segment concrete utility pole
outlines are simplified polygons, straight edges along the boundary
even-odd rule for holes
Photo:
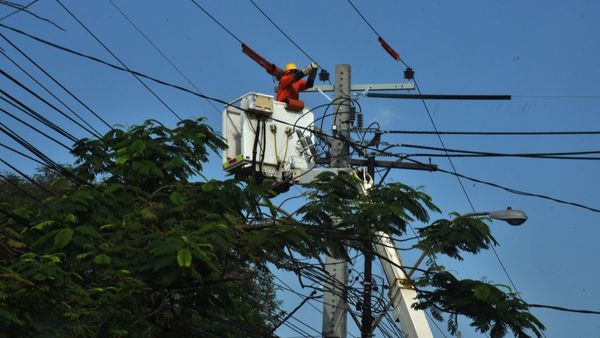
[[[352,165],[367,166],[367,172],[372,179],[375,175],[375,167],[435,171],[437,166],[408,163],[400,161],[377,161],[375,155],[363,154],[367,159],[351,159],[350,154],[351,137],[350,133],[353,126],[355,112],[352,104],[351,91],[362,89],[365,93],[372,89],[377,90],[408,90],[415,88],[409,84],[387,84],[351,85],[351,65],[336,65],[335,80],[334,86],[322,86],[313,90],[321,92],[334,90],[334,119],[333,132],[334,138],[330,138],[330,155],[328,159],[318,158],[314,162],[321,164],[329,164],[331,169],[345,169]],[[394,312],[393,318],[400,323],[406,336],[412,338],[430,338],[432,335],[423,311],[412,309],[411,304],[416,298],[416,292],[409,284],[405,285],[407,278],[401,268],[402,264],[394,243],[386,233],[378,233],[379,239],[374,248],[378,256],[387,258],[380,259],[390,286],[390,301],[389,305]],[[323,291],[324,300],[322,330],[322,338],[347,338],[347,324],[348,306],[347,297],[348,261],[327,257],[325,269],[331,280]],[[372,260],[375,255],[371,252],[365,252],[365,271],[363,284],[364,290],[362,304],[362,321],[359,325],[357,318],[353,317],[361,331],[361,337],[372,338],[374,330],[379,324],[385,312],[374,318],[371,307],[372,293]]]
[[[354,113],[350,98],[351,92],[351,68],[349,64],[336,65],[334,95],[334,126],[333,135],[337,137],[331,140],[330,155],[330,168],[349,168],[350,156],[349,147],[350,129]],[[348,271],[348,261],[327,257],[325,268],[326,272],[335,280],[335,284],[324,290],[324,306],[322,326],[322,337],[327,338],[347,338],[347,293]]]

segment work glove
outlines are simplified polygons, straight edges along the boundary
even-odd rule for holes
[[[312,63],[302,69],[302,73],[305,75],[307,75],[314,69],[318,69],[318,65],[314,62],[312,62]]]

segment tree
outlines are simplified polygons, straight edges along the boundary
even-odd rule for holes
[[[60,178],[56,184],[63,184],[60,192],[37,203],[4,199],[0,204],[0,247],[4,252],[0,269],[0,331],[15,336],[192,336],[215,337],[269,337],[284,315],[279,309],[268,272],[270,264],[296,273],[301,278],[320,269],[297,258],[318,260],[325,253],[347,258],[346,246],[371,252],[376,230],[403,237],[408,221],[429,221],[428,211],[439,211],[424,192],[397,183],[376,188],[366,197],[358,193],[357,179],[349,175],[323,175],[309,186],[308,203],[290,214],[269,201],[273,192],[250,179],[248,183],[231,180],[207,180],[201,174],[210,150],[216,151],[226,145],[202,120],[185,120],[172,130],[153,120],[126,130],[113,129],[98,140],[83,139],[72,150],[77,159],[72,171],[79,183],[64,184],[67,178]],[[520,337],[529,329],[539,336],[543,326],[514,294],[486,282],[457,279],[432,262],[414,284],[419,292],[419,307],[452,314],[449,324],[451,331],[458,315],[467,315],[477,329],[499,337],[509,328]],[[441,220],[421,229],[422,240],[416,245],[431,254],[446,254],[459,259],[462,251],[477,253],[495,243],[485,222],[459,218],[452,221]],[[449,228],[454,236],[445,236]]]

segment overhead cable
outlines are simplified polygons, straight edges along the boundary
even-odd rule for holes
[[[85,30],[110,54],[121,64],[124,68],[129,69],[121,59],[110,49],[81,21],[66,7],[64,6],[60,0],[55,1]],[[177,118],[181,121],[183,120],[173,109],[146,84],[140,79],[134,75],[137,81],[147,90],[165,107]]]
[[[232,37],[241,44],[244,45],[243,41],[228,29],[204,8],[194,0],[190,0],[211,19],[225,31]]]
[[[42,135],[61,146],[66,149],[70,151],[71,149],[70,147],[44,132],[19,118],[2,108],[0,108],[0,111],[16,120]]]
[[[0,173],[0,178],[4,179],[5,181],[16,189],[18,190],[24,195],[39,203],[41,203],[41,201],[30,193],[24,189],[12,180],[4,175]]]
[[[62,175],[66,177],[75,183],[81,185],[89,185],[89,183],[85,181],[78,177],[62,166],[54,161],[43,152],[34,146],[9,128],[4,123],[0,122],[0,131],[9,137],[29,151],[36,156],[54,170]]]
[[[446,154],[406,154],[406,156],[422,156],[443,157],[447,156],[456,157],[514,157],[537,158],[560,159],[575,159],[598,160],[600,157],[573,157],[573,155],[581,155],[600,154],[600,150],[581,151],[563,152],[553,152],[531,153],[502,153],[482,151],[478,151],[444,148],[418,145],[406,144],[396,144],[385,142],[381,142],[382,145],[387,145],[388,147],[398,147],[422,149],[431,150],[444,151]],[[448,152],[459,153],[461,154],[448,154]]]
[[[5,70],[0,69],[0,73],[5,77],[30,94],[38,99],[58,113],[83,129],[92,135],[97,136],[102,136],[97,133],[83,125],[79,122],[75,120],[70,116],[65,113],[60,109],[48,101],[16,79],[9,74],[4,71]]]
[[[381,36],[352,2],[351,0],[347,0],[348,2],[373,31],[378,37],[379,41],[388,54],[397,61],[400,61],[407,69],[412,71],[408,65],[400,56]],[[446,148],[441,136],[427,105],[417,81],[414,77],[414,71],[412,77],[416,88],[425,109],[442,147]],[[475,210],[474,206],[458,174],[451,157],[447,157],[448,160],[455,174],[461,188],[469,205],[474,212]],[[492,250],[504,272],[514,289],[519,294],[518,290],[507,270],[493,246],[492,245]]]
[[[35,0],[27,5],[23,5],[15,4],[6,0],[2,0],[0,3],[1,4],[17,9],[15,10],[17,11],[10,13],[2,18],[0,20],[2,20],[12,15],[22,11],[23,12],[28,14],[42,21],[49,23],[59,29],[63,31],[65,31],[66,30],[54,22],[46,18],[40,16],[33,12],[29,10],[27,8],[36,2]]]
[[[96,135],[100,135],[100,132],[90,124],[84,119],[76,112],[63,101],[59,98],[53,93],[44,85],[35,78],[28,72],[18,64],[3,51],[0,51],[9,61],[18,68],[24,73],[33,81],[46,91],[50,95],[56,100],[60,103],[83,123],[96,133]]]
[[[355,11],[376,35],[382,47],[389,55],[397,61],[402,62],[407,68],[408,66],[402,59],[398,53],[385,41],[381,35],[366,18],[360,11],[352,2],[351,0],[346,0]]]
[[[72,142],[77,142],[77,138],[65,130],[61,127],[55,124],[51,121],[47,119],[20,101],[13,97],[9,94],[0,89],[0,93],[7,97],[0,96],[0,100],[1,100],[20,110],[20,111],[33,118],[44,125],[60,134]],[[4,113],[33,129],[35,129],[35,127],[13,115],[3,110]],[[68,146],[61,144],[65,147],[70,150]]]
[[[27,158],[43,166],[46,166],[46,163],[43,162],[16,149],[12,147],[0,142],[0,146],[22,156],[23,157]]]
[[[491,182],[475,178],[451,171],[445,170],[438,167],[436,171],[460,177],[473,182],[479,183],[501,189],[514,194],[539,198],[552,201],[557,203],[574,206],[580,208],[595,212],[600,213],[600,209],[595,208],[584,205],[579,203],[571,202],[551,197],[546,195],[531,193],[507,187]],[[424,165],[424,163],[410,158],[407,158],[404,160],[419,164]]]
[[[170,87],[193,95],[202,98],[207,98],[215,102],[230,106],[233,104],[224,100],[198,93],[187,88],[164,81],[137,71],[118,66],[92,56],[81,53],[45,40],[4,24],[0,24],[0,27],[8,29],[17,33],[28,37],[47,45],[84,58],[100,63],[117,70],[128,72],[147,79],[162,85]],[[600,212],[600,210],[577,203],[569,202],[542,195],[528,193],[494,184],[490,182],[481,181],[480,183],[488,184],[509,192],[541,198],[564,204],[567,204],[596,212]],[[400,155],[389,152],[383,152],[377,148],[357,145],[367,150],[375,151],[384,154],[390,155],[399,158],[403,158]],[[337,138],[341,140],[341,138],[327,134],[317,130],[309,130],[310,132],[329,138]],[[274,121],[286,124],[292,126],[291,123],[273,118]],[[454,175],[452,172],[437,169],[438,171]],[[423,165],[421,162],[411,159],[406,160]],[[473,179],[457,173],[455,175],[460,175],[467,179]],[[308,130],[308,128],[297,126],[299,129]]]
[[[30,4],[25,5],[18,9],[0,18],[0,22],[1,21],[24,10],[28,8],[32,5],[39,1],[40,0],[34,0],[29,3]]]
[[[587,310],[581,309],[573,309],[557,306],[550,305],[536,304],[526,304],[531,308],[542,308],[556,310],[566,312],[585,314],[591,314],[600,315],[600,311]]]
[[[28,181],[37,186],[51,195],[56,195],[56,193],[50,190],[46,187],[42,185],[38,182],[36,181],[28,175],[21,171],[17,168],[5,160],[1,158],[0,157],[0,162],[4,163],[6,165],[16,172]]]
[[[131,25],[155,50],[158,53],[163,57],[180,76],[186,80],[186,82],[200,93],[203,93],[175,64],[146,34],[142,31],[122,9],[115,4],[113,0],[109,0],[110,3]],[[220,113],[220,110],[215,106],[213,102],[207,99],[206,101],[210,104],[217,113]]]
[[[57,85],[74,99],[99,120],[110,129],[112,129],[111,125],[102,118],[99,114],[92,110],[89,106],[76,96],[53,76],[50,74],[42,67],[17,46],[14,43],[1,33],[0,32],[0,36],[24,57],[49,78]]]
[[[437,134],[444,135],[471,135],[494,136],[531,136],[554,135],[600,135],[600,131],[519,131],[477,131],[429,131],[407,130],[383,130],[368,128],[355,128],[354,131],[361,132],[372,132],[384,134],[405,134],[428,135],[433,135]]]
[[[350,0],[347,0],[348,2],[360,16],[365,21],[378,37],[379,41],[384,49],[397,61],[401,62],[408,68],[410,68],[406,62],[402,60],[399,54],[384,40],[379,34]],[[413,78],[418,94],[418,96],[421,100],[434,129],[439,141],[443,148],[447,148],[444,143],[430,112],[423,95],[417,82],[413,74]],[[446,156],[455,174],[461,188],[472,210],[475,211],[474,206],[458,174],[455,166],[450,156]],[[519,293],[514,282],[510,276],[494,247],[491,248],[505,274],[509,280],[518,295]],[[506,99],[505,97],[500,99]]]
[[[300,46],[272,19],[270,17],[254,0],[249,0],[252,4],[270,23],[289,41],[302,53],[310,60],[315,63],[320,64],[313,58]],[[326,71],[325,69],[321,67],[322,69]]]

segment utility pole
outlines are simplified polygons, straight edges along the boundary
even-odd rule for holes
[[[345,169],[352,165],[367,166],[367,171],[372,179],[375,175],[375,167],[412,169],[433,171],[437,169],[435,165],[419,165],[397,161],[392,162],[375,160],[374,156],[370,156],[365,160],[357,160],[350,157],[351,130],[355,113],[351,98],[351,91],[361,89],[367,91],[371,89],[386,90],[412,89],[411,85],[383,85],[379,84],[351,86],[351,65],[336,65],[334,88],[316,88],[315,91],[334,91],[334,119],[333,132],[334,138],[330,139],[330,155],[328,161],[324,159],[316,159],[316,163],[329,164],[331,169]],[[330,278],[330,285],[324,289],[323,294],[324,298],[322,332],[322,338],[347,338],[347,325],[348,305],[347,300],[348,262],[327,256],[325,270]],[[365,268],[362,323],[359,323],[362,337],[371,338],[380,318],[374,321],[371,308],[372,288],[372,260],[374,256],[372,252],[365,252]],[[416,325],[423,328],[419,334],[413,335],[414,330],[408,329],[411,338],[432,337],[426,322],[420,321]],[[416,312],[408,307],[394,307],[396,311],[400,311],[403,315],[407,312]],[[391,286],[399,283],[398,274],[389,277]],[[402,296],[398,293],[393,296],[395,305],[399,303]],[[409,304],[416,297],[405,297],[402,302]],[[399,258],[394,246],[394,255]],[[410,313],[407,318],[413,319]],[[389,265],[382,261],[384,266]],[[380,248],[376,244],[376,250]],[[407,325],[412,326],[413,322]]]
[[[425,99],[498,100],[511,99],[506,95],[449,95],[383,94],[378,91],[414,90],[416,86],[414,82],[399,84],[372,84],[352,85],[350,64],[335,65],[335,85],[314,86],[306,91],[319,93],[331,101],[325,92],[334,92],[334,114],[332,130],[333,137],[325,137],[330,149],[328,158],[307,157],[309,146],[302,132],[292,141],[301,143],[304,147],[296,152],[296,156],[307,162],[300,161],[296,171],[288,170],[292,177],[302,169],[306,170],[297,182],[310,182],[321,171],[334,172],[347,171],[350,166],[367,166],[367,173],[371,180],[375,177],[375,167],[387,168],[386,176],[391,169],[405,169],[435,171],[438,167],[432,164],[406,163],[401,159],[394,161],[375,160],[384,153],[367,153],[371,146],[379,147],[380,128],[363,128],[361,118],[355,131],[376,132],[375,137],[369,143],[352,144],[351,133],[356,112],[353,106],[351,91],[362,91],[358,96],[409,99]],[[379,324],[389,309],[393,311],[393,320],[399,322],[406,338],[433,338],[424,311],[413,309],[412,304],[417,298],[416,290],[410,280],[411,273],[406,274],[393,239],[386,233],[377,231],[373,250],[364,251],[365,259],[363,287],[362,323],[351,313],[352,317],[361,331],[361,338],[372,338],[374,330]],[[289,128],[285,119],[292,119],[295,127],[299,120],[279,103],[275,105],[272,96],[256,93],[249,93],[227,105],[223,113],[223,130],[230,148],[225,151],[223,168],[231,174],[247,177],[249,171],[256,175],[255,159],[257,155],[256,148],[260,128],[251,126],[254,114],[246,115],[250,111],[257,111],[268,118],[273,115],[272,120],[282,124],[282,128]],[[322,338],[347,338],[348,292],[348,261],[327,256],[324,270],[329,277],[323,291],[324,304],[322,330]],[[372,262],[376,252],[388,281],[390,301],[374,319],[372,307]],[[266,69],[272,75],[278,68],[245,46],[244,52]],[[315,121],[312,113],[308,110],[301,117],[307,116],[309,120],[302,129],[307,129]],[[276,154],[270,163],[265,163],[279,170],[281,164]],[[365,159],[350,158],[351,146]],[[309,164],[328,164],[329,168],[313,168]],[[363,181],[363,190],[368,190],[374,182]],[[250,136],[254,139],[254,148],[245,146]],[[282,182],[293,184],[287,177],[282,170]],[[286,133],[285,141],[290,141],[290,135]],[[265,157],[264,152],[261,159],[261,168]],[[231,106],[240,101],[240,107]],[[339,224],[340,220],[334,218],[334,223]],[[273,121],[271,127],[278,125]],[[274,137],[277,131],[273,127]],[[415,267],[421,262],[420,258]]]
[[[336,65],[335,74],[334,97],[334,116],[333,135],[336,137],[331,140],[330,155],[330,168],[348,168],[350,161],[349,143],[350,137],[350,129],[354,113],[350,98],[351,92],[351,66],[346,64]],[[330,287],[324,290],[324,306],[322,326],[322,338],[347,338],[347,311],[348,307],[347,300],[348,262],[327,256],[325,270],[334,281]]]

